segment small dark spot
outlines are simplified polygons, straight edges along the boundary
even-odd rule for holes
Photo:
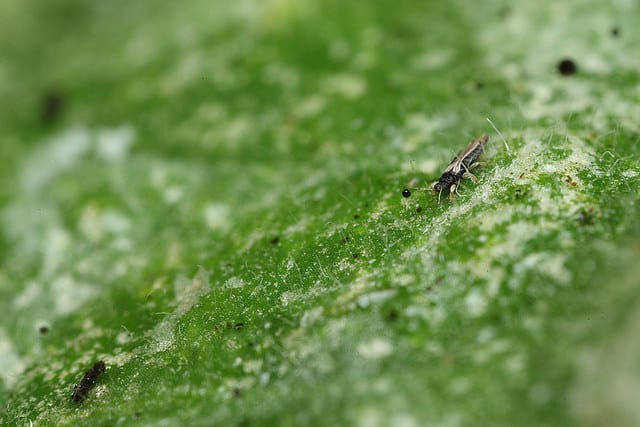
[[[527,197],[529,193],[529,189],[528,188],[524,186],[520,186],[514,190],[514,198],[518,200],[519,200],[523,199]]]
[[[574,61],[570,59],[566,58],[560,61],[557,66],[558,71],[561,75],[565,76],[569,76],[575,74],[577,70],[577,67]]]
[[[137,411],[134,413],[134,417],[136,418],[140,418],[142,416],[142,412],[141,411]]]
[[[232,394],[233,398],[237,398],[241,397],[242,393],[242,392],[239,387],[234,387],[232,390]]]
[[[408,189],[403,189],[402,194],[403,197],[407,198],[411,196],[411,191]]]
[[[616,38],[620,35],[620,31],[619,27],[613,27],[610,32],[612,37],[616,37]]]
[[[64,106],[64,101],[62,96],[58,93],[53,91],[47,93],[42,97],[40,111],[40,118],[43,124],[51,124],[57,120],[61,114]]]
[[[79,384],[74,387],[74,391],[71,397],[74,402],[79,403],[83,401],[86,397],[89,392],[94,386],[98,377],[106,370],[106,366],[104,362],[100,360],[93,365],[93,367],[86,372],[83,377]]]
[[[242,322],[236,322],[234,326],[235,330],[240,330],[244,327],[244,323]]]
[[[274,245],[278,244],[280,242],[280,238],[278,236],[274,237],[274,238],[270,240],[270,243]]]
[[[353,217],[354,219],[358,219],[361,217],[357,214],[354,214]]]
[[[566,177],[565,175],[565,182],[566,182],[570,185],[574,187],[577,186],[577,182],[575,182],[571,176],[567,175]]]
[[[350,238],[349,236],[344,236],[341,240],[342,243],[345,244],[348,242],[349,242]]]
[[[416,212],[419,213],[421,213],[423,209],[421,208],[423,207],[419,206],[416,208]]]
[[[502,18],[505,18],[509,16],[512,12],[512,10],[510,6],[502,6],[498,11],[498,16]]]
[[[359,256],[359,254],[357,253],[353,253],[352,255],[353,259],[357,259]]]
[[[49,331],[49,327],[45,325],[41,325],[38,330],[40,334],[47,334]]]
[[[431,292],[433,290],[433,286],[428,286],[424,289],[428,292]]]
[[[478,90],[482,90],[485,86],[485,82],[483,81],[476,81],[475,84],[475,89]]]
[[[577,218],[578,223],[582,226],[589,226],[594,225],[595,221],[595,217],[594,212],[588,209],[583,209],[578,213]]]
[[[399,315],[397,311],[395,310],[391,310],[387,313],[386,318],[387,320],[391,322],[395,321],[398,319]]]

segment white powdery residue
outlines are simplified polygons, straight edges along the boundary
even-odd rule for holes
[[[471,388],[471,382],[468,378],[460,377],[458,378],[454,378],[450,383],[449,388],[451,392],[454,396],[459,396],[464,394]]]
[[[325,108],[327,102],[326,99],[318,95],[313,95],[302,100],[298,102],[296,106],[293,108],[293,112],[298,116],[304,118],[316,116],[318,114]]]
[[[90,204],[83,207],[78,224],[78,229],[80,230],[84,237],[93,242],[98,242],[104,237],[104,225],[102,220],[101,220],[99,208],[94,204]]]
[[[363,271],[342,294],[338,295],[336,299],[335,305],[339,307],[351,305],[355,299],[365,291],[368,287],[373,285],[369,281],[369,272]]]
[[[449,49],[434,49],[431,44],[426,52],[416,55],[411,61],[411,67],[419,71],[433,70],[434,69],[440,68],[448,63],[451,59],[453,55],[453,50]]]
[[[26,365],[15,350],[13,346],[12,342],[3,329],[0,329],[0,376],[5,386],[9,389],[13,386]]]
[[[408,115],[404,125],[405,131],[408,135],[405,144],[407,152],[411,152],[424,145],[424,141],[432,139],[435,133],[450,126],[455,122],[456,118],[453,114],[428,116],[421,112],[416,112]],[[426,173],[430,173],[433,171],[421,169],[420,170]]]
[[[322,317],[324,311],[324,307],[316,307],[309,310],[305,311],[300,320],[300,326],[303,328],[309,327],[319,321]]]
[[[397,294],[397,290],[393,289],[384,290],[372,292],[361,295],[357,298],[357,303],[360,308],[365,308],[373,304],[379,304],[388,300],[392,298]]]
[[[473,317],[477,317],[483,315],[487,309],[488,303],[486,296],[484,296],[480,290],[476,289],[472,289],[466,297],[465,296],[464,302],[467,309],[468,314]]]
[[[128,232],[131,228],[131,220],[120,212],[113,210],[107,210],[101,214],[101,218],[104,229],[109,232],[115,234],[123,234]]]
[[[176,307],[173,313],[168,313],[162,321],[158,323],[151,333],[151,342],[136,351],[136,353],[147,354],[152,354],[165,351],[172,347],[175,341],[175,329],[177,321],[196,304],[200,297],[210,291],[209,279],[210,273],[203,268],[200,267],[194,278],[190,280],[182,276],[176,277],[174,281],[174,290],[176,298]]]
[[[536,253],[530,254],[514,265],[514,273],[521,274],[527,271],[536,271],[554,280],[557,284],[566,285],[570,283],[571,279],[571,274],[565,266],[565,256],[560,253],[548,253]]]
[[[485,327],[479,331],[477,336],[476,339],[479,344],[485,344],[490,341],[495,337],[495,329],[490,327]]]
[[[520,106],[524,117],[531,120],[539,120],[546,117],[559,117],[579,112],[584,111],[592,106],[594,101],[594,96],[592,92],[592,86],[584,82],[573,81],[569,84],[561,85],[557,82],[550,85],[549,80],[545,78],[538,81],[532,81],[528,83],[529,89],[534,95],[528,102]],[[550,91],[554,93],[562,92],[563,95],[560,100],[550,102],[546,97],[538,98],[535,94]]]
[[[71,238],[65,229],[55,226],[46,231],[46,235],[44,240],[42,249],[43,255],[43,274],[49,274],[56,270],[63,262],[71,241]]]
[[[41,147],[36,150],[30,157],[24,166],[22,171],[21,182],[23,191],[29,193],[36,192],[48,186],[54,177],[69,169],[85,155],[89,150],[91,146],[91,134],[86,128],[73,128],[56,136],[52,139],[43,142]]]
[[[42,297],[42,284],[37,282],[28,282],[22,291],[14,298],[13,303],[14,307],[19,308],[25,308],[32,305],[36,300],[37,298]]]
[[[51,284],[51,292],[54,299],[55,307],[57,315],[65,315],[73,312],[89,300],[93,298],[98,294],[97,287],[87,284],[77,282],[71,275],[65,274],[64,275],[54,278]]]
[[[284,88],[291,88],[296,87],[300,79],[299,72],[295,69],[284,64],[270,63],[265,68],[263,72],[263,78],[265,82],[278,85]]]
[[[108,162],[115,162],[124,159],[128,153],[130,146],[135,142],[135,131],[133,127],[129,125],[123,125],[118,127],[99,130],[96,136],[96,151],[99,157]]]
[[[224,228],[228,225],[229,209],[228,205],[219,203],[211,203],[205,206],[203,214],[205,223],[209,229],[216,230]]]
[[[235,289],[245,287],[246,283],[242,278],[234,276],[226,280],[223,286],[226,288]]]
[[[126,344],[127,343],[131,340],[132,336],[130,332],[125,330],[123,330],[118,333],[116,337],[116,343],[120,345]]]
[[[164,202],[170,205],[176,204],[182,199],[184,192],[182,188],[174,185],[169,187],[164,190],[163,195]]]
[[[256,120],[249,117],[239,116],[231,119],[224,124],[221,136],[227,144],[241,144],[251,133],[255,132]]]
[[[325,89],[329,92],[338,94],[348,99],[355,99],[361,97],[366,92],[367,86],[367,82],[363,77],[353,74],[339,74],[328,78],[325,80],[324,85]]]
[[[170,315],[155,326],[152,332],[152,341],[144,347],[144,353],[154,353],[163,352],[170,348],[174,344],[175,338],[175,332],[174,332],[176,320],[175,316]]]
[[[189,280],[182,276],[178,276],[174,281],[174,291],[177,303],[177,306],[174,315],[182,315],[192,308],[201,296],[209,292],[211,288],[209,282],[210,273],[205,269],[200,267],[194,278]]]
[[[622,176],[626,177],[627,178],[633,178],[638,176],[639,175],[638,171],[630,169],[629,169],[622,172]]]
[[[389,356],[393,352],[393,348],[392,344],[388,341],[384,339],[380,338],[375,338],[369,341],[361,343],[357,346],[357,351],[360,356],[366,359],[378,359]]]

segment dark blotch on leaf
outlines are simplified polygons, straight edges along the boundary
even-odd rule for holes
[[[421,208],[423,207],[418,206],[416,209],[417,214],[418,213],[421,213],[423,209]]]
[[[578,213],[577,217],[577,221],[579,225],[584,226],[590,226],[595,224],[595,216],[594,212],[589,209],[583,209]]]
[[[346,244],[348,241],[349,243],[350,237],[348,236],[346,236],[342,238],[341,241],[344,244]]]
[[[397,320],[399,316],[398,312],[395,310],[390,310],[387,314],[385,319],[391,322],[392,322]]]
[[[97,361],[93,366],[93,367],[86,372],[83,377],[79,384],[74,387],[74,391],[71,397],[74,402],[79,403],[83,401],[86,397],[89,392],[94,386],[98,377],[105,371],[106,367],[105,363],[102,361]]]
[[[280,238],[277,236],[272,239],[271,239],[270,243],[274,245],[278,244],[280,242]]]
[[[361,217],[357,214],[354,214],[353,217],[354,219],[358,219]]]
[[[476,90],[480,90],[484,88],[485,86],[485,85],[484,81],[476,81],[475,84],[475,88]]]
[[[43,95],[41,102],[40,113],[40,118],[43,124],[51,124],[57,120],[61,114],[64,106],[64,101],[62,96],[59,93],[51,91]]]
[[[575,74],[577,70],[577,67],[574,61],[570,59],[566,58],[565,58],[558,63],[557,68],[559,73],[564,76],[569,76]]]
[[[242,322],[239,322],[235,323],[234,327],[236,330],[240,330],[244,327],[244,323]]]
[[[620,29],[617,27],[613,27],[611,30],[611,36],[617,38],[620,34]]]
[[[359,254],[357,253],[353,253],[352,255],[353,259],[357,259],[359,256]]]
[[[47,334],[49,331],[49,327],[45,325],[41,325],[38,330],[40,334]]]

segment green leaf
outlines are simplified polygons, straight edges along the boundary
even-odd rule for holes
[[[482,2],[267,0],[163,2],[14,1],[0,3],[0,158],[0,425],[296,425],[420,426],[425,425],[639,425],[640,371],[638,356],[640,219],[638,6],[632,2]],[[453,200],[428,190],[456,153],[482,134],[491,135],[474,181],[464,179]],[[80,400],[72,401],[74,388],[100,359],[107,366]]]

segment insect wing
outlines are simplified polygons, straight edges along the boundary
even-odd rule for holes
[[[469,143],[469,144],[463,151],[458,154],[457,158],[466,166],[468,166],[477,160],[484,148],[484,146],[488,140],[488,136],[484,135],[479,138]]]

